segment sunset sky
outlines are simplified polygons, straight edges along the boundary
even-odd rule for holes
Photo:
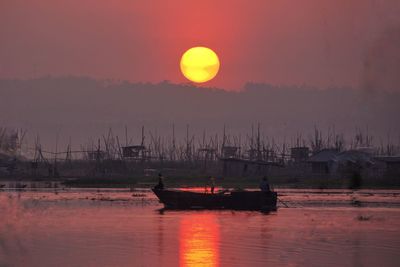
[[[72,75],[87,76],[104,79],[124,79],[134,82],[158,82],[166,80],[176,83],[187,83],[179,69],[179,60],[183,52],[190,47],[200,45],[209,47],[216,51],[221,60],[221,68],[216,78],[204,85],[237,90],[249,81],[277,84],[306,84],[319,87],[340,86],[358,86],[363,83],[366,61],[374,49],[387,32],[395,32],[394,40],[398,40],[400,25],[400,0],[307,0],[297,1],[283,0],[279,1],[265,0],[205,0],[201,1],[155,0],[83,0],[77,1],[55,0],[1,0],[0,5],[0,78],[26,78],[50,75],[57,76]]]

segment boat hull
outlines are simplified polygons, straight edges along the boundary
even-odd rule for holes
[[[172,190],[165,190],[151,189],[159,199],[161,203],[163,203],[166,208],[173,209],[221,209],[244,210],[271,211],[276,210],[277,194],[276,192],[246,191],[235,191],[223,194],[216,193],[216,194],[192,192],[188,191]]]

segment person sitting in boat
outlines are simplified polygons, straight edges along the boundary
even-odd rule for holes
[[[162,190],[166,187],[164,187],[164,183],[163,181],[164,179],[161,173],[159,173],[158,178],[159,178],[158,183],[154,188],[160,190]]]
[[[260,183],[259,188],[260,188],[262,192],[268,192],[270,191],[270,187],[267,176],[264,176],[261,182]]]

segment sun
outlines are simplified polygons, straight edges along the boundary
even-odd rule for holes
[[[217,74],[219,70],[220,64],[219,58],[215,52],[209,48],[205,47],[194,47],[189,49],[182,55],[180,63],[180,68],[183,75],[189,80],[196,83],[203,83],[208,81],[214,78]]]

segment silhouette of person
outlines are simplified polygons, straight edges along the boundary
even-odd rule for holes
[[[162,190],[165,188],[163,180],[164,180],[162,175],[163,174],[159,173],[158,178],[159,178],[158,183],[155,187],[155,189]]]
[[[262,192],[269,192],[270,190],[270,185],[269,185],[267,176],[264,176],[261,182],[260,183],[259,188],[260,188]]]
[[[209,178],[211,191],[211,194],[214,194],[215,184],[215,177],[214,179],[211,175]]]

